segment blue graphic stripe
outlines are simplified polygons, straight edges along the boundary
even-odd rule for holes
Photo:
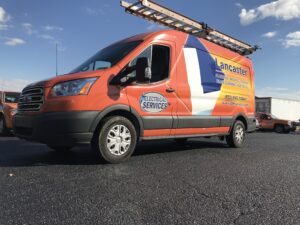
[[[217,64],[215,60],[208,52],[208,51],[204,45],[195,36],[189,35],[189,37],[185,45],[185,48],[195,48],[197,51],[198,58],[201,75],[201,84],[205,93],[209,93],[219,91],[221,90],[221,87],[224,80],[225,75],[222,70]]]

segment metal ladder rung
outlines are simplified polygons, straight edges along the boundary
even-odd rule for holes
[[[156,13],[157,15],[157,12],[155,11],[148,15],[150,17],[154,16],[154,18]]]
[[[150,10],[146,7],[144,6],[135,11],[139,11],[137,12],[142,13],[143,11]]]

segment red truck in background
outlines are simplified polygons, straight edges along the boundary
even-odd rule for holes
[[[256,114],[256,118],[257,120],[259,125],[258,129],[263,130],[272,130],[276,132],[277,133],[290,133],[290,131],[295,131],[296,129],[296,125],[292,121],[280,119],[273,115],[269,113],[258,113]]]
[[[5,135],[9,133],[12,128],[12,119],[15,114],[16,114],[17,110],[17,104],[19,99],[20,93],[16,92],[0,91],[0,135]]]

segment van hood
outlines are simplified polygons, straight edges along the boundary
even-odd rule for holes
[[[26,86],[26,88],[37,87],[51,87],[58,83],[79,79],[89,78],[94,77],[98,77],[103,76],[108,74],[109,69],[105,69],[107,70],[101,70],[88,72],[84,72],[73,74],[68,74],[62,75],[44,80],[33,83],[29,84],[31,85]]]

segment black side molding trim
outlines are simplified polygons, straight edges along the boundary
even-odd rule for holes
[[[197,128],[202,128],[223,127],[228,127],[232,126],[233,122],[233,117],[229,117],[209,116],[180,116],[176,117],[168,116],[144,116],[146,117],[142,117],[143,125],[144,123],[144,128],[145,130],[168,129]]]
[[[144,116],[146,117],[142,117],[142,120],[144,125],[144,129],[147,130],[165,129],[172,129],[173,125],[173,117],[171,116]]]
[[[170,136],[165,136],[143,137],[140,139],[143,141],[157,140],[168,139],[185,138],[190,138],[207,137],[222,136],[226,136],[230,134],[228,133],[217,133],[213,134],[207,134],[191,135],[186,135]]]
[[[220,117],[218,116],[179,116],[178,119],[178,124],[177,128],[181,129],[182,128],[206,128],[219,127],[220,125]]]

